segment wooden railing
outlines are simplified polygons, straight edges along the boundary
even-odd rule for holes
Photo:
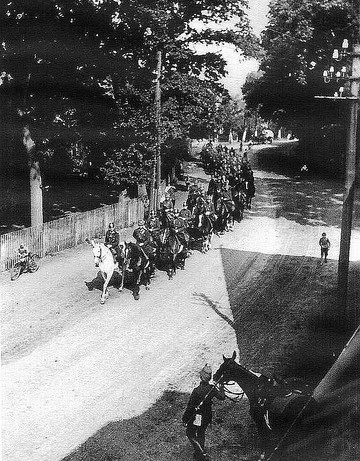
[[[74,213],[60,219],[48,222],[38,226],[27,228],[1,235],[0,238],[0,271],[9,270],[18,259],[17,250],[21,244],[25,245],[28,250],[39,255],[40,257],[74,247],[84,242],[86,238],[99,238],[104,236],[110,222],[114,222],[121,235],[121,229],[126,229],[131,227],[140,219],[144,218],[144,205],[142,200],[134,199],[131,200],[122,198],[117,204],[108,205],[92,210],[86,212]]]

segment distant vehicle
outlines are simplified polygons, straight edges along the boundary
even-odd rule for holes
[[[272,130],[266,129],[264,130],[263,130],[259,136],[253,136],[250,141],[251,144],[272,144],[274,137],[274,133]]]
[[[39,268],[39,262],[40,258],[37,254],[31,253],[30,252],[24,264],[20,261],[17,262],[10,271],[11,280],[13,281],[19,278],[19,276],[23,273],[28,272],[32,273],[37,271]]]

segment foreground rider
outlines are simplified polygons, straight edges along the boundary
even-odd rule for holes
[[[209,460],[205,450],[205,433],[208,426],[212,419],[212,399],[216,398],[220,400],[225,400],[224,388],[222,384],[218,389],[209,383],[212,376],[212,371],[210,366],[207,363],[200,372],[200,385],[194,389],[191,395],[186,409],[182,418],[183,423],[186,427],[186,434],[194,449],[194,460]]]
[[[174,209],[174,215],[173,226],[181,244],[183,245],[185,250],[188,250],[189,247],[190,237],[187,231],[186,221],[180,216],[180,213],[178,209]]]
[[[154,210],[151,210],[150,213],[149,217],[147,220],[147,227],[151,235],[152,239],[155,243],[159,241],[159,237],[161,226],[160,220],[159,219]]]
[[[133,236],[136,241],[136,243],[140,248],[143,252],[145,256],[149,259],[151,265],[152,273],[154,269],[155,247],[152,241],[152,237],[150,231],[146,228],[144,220],[138,220],[138,228],[133,231]]]
[[[18,255],[20,259],[19,261],[21,265],[21,266],[25,266],[26,263],[30,254],[26,247],[22,244],[21,244],[18,249]]]
[[[105,244],[110,250],[113,255],[115,260],[120,258],[120,250],[119,246],[120,238],[119,234],[116,230],[115,228],[115,224],[113,222],[109,224],[108,229],[105,236]]]
[[[183,203],[183,207],[180,211],[179,216],[183,219],[185,220],[186,226],[186,227],[190,227],[192,223],[193,218],[193,214],[191,212],[187,207],[187,206],[186,202]]]
[[[208,196],[204,207],[204,211],[206,215],[212,223],[213,225],[217,217],[215,212],[215,208],[211,198],[212,197]]]

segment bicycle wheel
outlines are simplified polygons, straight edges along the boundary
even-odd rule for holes
[[[22,267],[21,266],[18,262],[10,271],[11,280],[13,281],[20,277]]]
[[[39,264],[40,258],[37,254],[33,254],[31,257],[31,261],[29,263],[29,272],[31,273],[36,272],[39,268]]]

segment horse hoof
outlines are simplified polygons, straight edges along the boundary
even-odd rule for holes
[[[139,300],[140,298],[140,296],[138,295],[134,295],[134,300]]]
[[[101,304],[105,304],[105,301],[103,300],[100,301]]]

